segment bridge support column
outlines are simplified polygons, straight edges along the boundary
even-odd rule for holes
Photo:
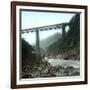
[[[37,60],[41,60],[40,49],[39,40],[40,42],[39,37],[39,30],[37,28],[36,33],[36,46],[38,55],[37,56]]]
[[[62,38],[65,39],[65,32],[66,34],[65,27],[66,25],[62,25]]]

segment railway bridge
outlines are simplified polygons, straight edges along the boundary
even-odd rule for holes
[[[66,31],[65,27],[66,29],[66,26],[70,26],[70,23],[59,23],[61,24],[57,24],[44,26],[39,27],[29,28],[21,30],[21,34],[32,32],[32,33],[35,32],[36,32],[36,46],[38,54],[38,59],[42,58],[41,57],[40,52],[40,46],[39,43],[40,45],[39,41],[40,43],[39,35],[39,31],[51,30],[55,30],[59,29],[62,30],[62,39],[66,38],[65,37]]]

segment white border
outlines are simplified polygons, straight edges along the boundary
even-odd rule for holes
[[[65,8],[58,8],[44,7],[27,6],[16,6],[16,33],[17,31],[16,36],[16,44],[17,42],[16,47],[17,51],[16,49],[17,52],[16,53],[17,58],[16,56],[16,70],[17,72],[16,77],[17,75],[16,80],[17,85],[27,84],[31,84],[44,83],[61,82],[71,82],[80,81],[84,81],[84,66],[85,68],[84,63],[85,63],[84,56],[84,36],[85,38],[84,33],[84,26],[85,28],[84,24],[85,26],[84,21],[85,23],[84,18],[84,9],[79,9]],[[20,32],[19,28],[20,30],[20,26],[19,23],[20,25],[19,20],[20,20],[19,17],[19,13],[20,9],[31,9],[40,10],[44,10],[59,11],[64,11],[77,12],[81,12],[80,19],[80,76],[76,76],[64,77],[47,78],[43,79],[45,78],[39,78],[35,79],[37,78],[33,79],[24,79],[20,80],[19,78],[20,74],[19,76],[20,72],[20,68],[19,66],[20,64],[19,60],[20,52],[19,54],[20,50],[19,52],[20,48],[19,50],[20,46],[19,48],[20,44],[19,46],[20,39],[19,35],[20,37]]]

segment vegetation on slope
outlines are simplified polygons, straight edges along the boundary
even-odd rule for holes
[[[59,54],[63,55],[64,59],[68,59],[79,60],[80,58],[80,16],[81,15],[77,14],[70,20],[70,26],[69,24],[70,29],[69,30],[66,34],[65,38],[63,39],[59,39],[59,40],[48,47],[48,52],[47,50],[48,54],[55,55],[59,55]]]

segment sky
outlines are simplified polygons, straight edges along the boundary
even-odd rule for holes
[[[25,29],[37,27],[48,25],[59,24],[60,23],[69,22],[71,19],[75,14],[73,13],[62,13],[48,12],[43,12],[29,11],[22,11],[21,14],[21,18],[22,22],[21,20],[22,25],[21,28],[22,30]],[[33,33],[29,32],[31,33],[26,33],[21,35],[23,39],[24,38],[29,44],[32,44],[36,42],[36,34],[34,31]],[[42,40],[58,32],[59,33],[63,32],[60,30],[62,29],[56,29],[58,30],[54,30],[50,31],[52,30],[48,31],[40,31],[39,30],[40,40]]]

